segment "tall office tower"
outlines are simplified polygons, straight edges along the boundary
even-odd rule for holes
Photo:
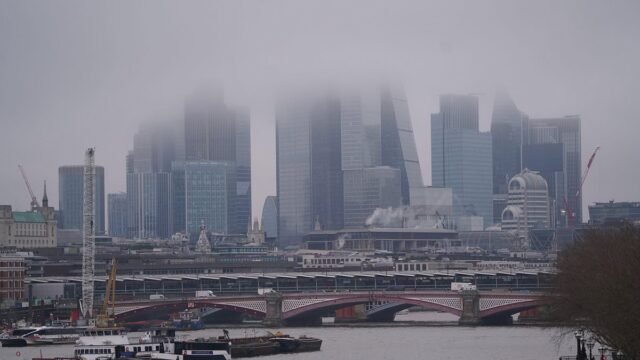
[[[181,140],[175,135],[177,126],[170,123],[149,123],[141,126],[134,136],[134,148],[127,157],[127,191],[129,195],[128,204],[128,233],[130,237],[139,238],[168,238],[173,232],[171,194],[171,163],[177,159]]]
[[[480,132],[478,126],[478,97],[471,95],[441,95],[440,100],[440,113],[431,116],[432,177],[432,185],[438,187],[447,187],[452,188],[453,196],[453,210],[454,216],[481,216],[484,220],[484,227],[491,225],[493,221],[492,196],[493,191],[492,154],[491,134]]]
[[[267,196],[264,202],[262,212],[261,223],[266,234],[267,241],[273,244],[276,240],[278,235],[278,201],[277,196]]]
[[[394,208],[402,206],[401,178],[399,169],[388,167],[375,167],[371,168],[344,170],[344,228],[360,228],[364,227],[367,218],[372,215],[377,208]]]
[[[520,172],[522,168],[522,153],[523,133],[522,128],[524,119],[526,115],[519,111],[515,104],[508,94],[504,92],[497,92],[494,99],[491,127],[493,162],[493,194],[507,194],[509,181],[512,177]]]
[[[523,149],[523,166],[529,169],[537,171],[546,179],[549,185],[550,195],[553,199],[554,216],[557,226],[569,226],[567,217],[564,211],[565,207],[564,203],[566,198],[568,206],[574,214],[574,224],[580,224],[582,220],[582,196],[578,192],[581,180],[582,171],[581,158],[581,122],[579,116],[574,115],[560,118],[534,119],[526,120],[524,130],[525,145]]]
[[[127,237],[128,231],[128,216],[127,193],[112,193],[107,195],[108,211],[108,235],[115,237]]]
[[[84,179],[84,165],[59,166],[59,210],[61,226],[58,226],[63,229],[73,229],[82,230],[83,226],[83,203],[84,193],[83,189]],[[102,166],[96,166],[95,213],[95,229],[96,235],[101,235],[105,233],[105,200],[104,169]]]
[[[187,100],[185,106],[184,132],[185,150],[185,161],[210,161],[225,162],[235,167],[233,171],[236,183],[233,187],[234,212],[231,219],[231,225],[228,229],[229,233],[244,234],[251,219],[251,159],[250,116],[248,109],[230,107],[225,103],[222,91],[212,90],[200,90]]]
[[[184,192],[185,226],[193,241],[198,238],[200,228],[203,223],[207,230],[216,233],[229,234],[233,223],[235,207],[234,191],[236,186],[235,175],[236,168],[233,163],[220,161],[187,161],[182,164],[174,163],[174,174],[183,169]]]
[[[277,129],[277,163],[279,212],[278,239],[285,243],[295,243],[318,223],[324,229],[340,229],[347,225],[351,227],[364,226],[367,217],[377,208],[394,204],[409,204],[423,186],[407,103],[402,90],[388,87],[377,87],[334,91],[301,93],[280,103],[276,109]],[[373,197],[375,184],[390,191],[375,190],[379,196]],[[371,175],[375,178],[359,181],[364,175]],[[399,199],[389,199],[390,194],[399,194]],[[389,189],[395,185],[399,189]],[[370,208],[371,213],[365,214]]]

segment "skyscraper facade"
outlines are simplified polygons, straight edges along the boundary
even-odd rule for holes
[[[107,195],[108,213],[108,235],[115,237],[127,237],[128,219],[127,193],[112,193]]]
[[[582,173],[581,154],[581,121],[579,116],[574,115],[560,118],[532,119],[526,120],[524,130],[525,143],[523,150],[524,167],[537,171],[546,179],[550,186],[550,192],[554,200],[554,212],[557,225],[562,226],[569,226],[570,218],[564,211],[566,207],[573,213],[573,223],[578,224],[582,222],[582,194],[578,192],[580,185]],[[564,205],[566,199],[567,205]]]
[[[324,229],[340,229],[346,226],[364,226],[367,216],[362,213],[389,204],[411,204],[412,194],[423,186],[406,98],[401,89],[389,87],[374,87],[300,94],[280,103],[276,109],[277,129],[277,160],[279,215],[279,241],[290,243],[296,242],[317,223]],[[376,186],[390,190],[384,195]],[[373,179],[362,180],[365,175],[374,175]],[[397,194],[400,198],[389,200],[391,194]],[[371,195],[377,190],[378,197]],[[391,191],[389,186],[398,186]]]
[[[127,178],[128,229],[128,237],[141,239],[152,238],[167,238],[171,227],[170,218],[170,209],[169,190],[171,182],[170,174],[166,173],[128,173]]]
[[[127,156],[128,232],[129,236],[135,238],[167,238],[173,233],[171,169],[171,163],[179,158],[182,139],[176,135],[179,126],[170,123],[159,122],[143,124],[134,136],[134,148]]]
[[[219,161],[186,161],[184,165],[184,179],[185,219],[186,229],[193,239],[197,238],[201,225],[206,226],[207,230],[215,233],[228,234],[233,225],[235,206],[234,189],[236,185],[235,176],[235,164]]]
[[[478,100],[476,96],[470,95],[442,95],[440,99],[441,112],[437,114],[432,114],[431,120],[432,174],[432,185],[436,187],[445,187],[452,188],[453,196],[453,216],[481,216],[484,220],[484,227],[491,225],[493,220],[492,196],[493,192],[492,149],[491,134],[480,132],[478,126]]]
[[[83,226],[84,175],[84,165],[59,166],[59,200],[60,228],[65,229],[74,229],[81,230]],[[96,166],[95,197],[95,231],[98,236],[105,233],[105,202],[104,169],[102,166]]]
[[[510,180],[508,194],[508,205],[504,210],[502,216],[502,229],[516,231],[524,240],[529,240],[529,229],[536,228],[540,229],[549,228],[550,224],[550,212],[548,190],[546,180],[541,176],[535,172],[525,169]]]
[[[266,237],[268,241],[273,241],[277,238],[278,234],[278,201],[277,196],[267,196],[263,205],[261,221]]]
[[[247,109],[232,107],[225,103],[222,90],[202,89],[188,98],[185,105],[184,126],[185,156],[186,161],[213,161],[224,162],[233,167],[233,181],[237,182],[231,186],[233,193],[230,197],[234,202],[228,232],[237,234],[244,233],[251,219],[251,150],[250,127],[250,114]]]
[[[504,92],[497,92],[494,101],[491,126],[493,169],[493,194],[507,194],[508,190],[508,184],[511,178],[520,172],[522,168],[523,122],[526,117],[517,107],[509,95]]]

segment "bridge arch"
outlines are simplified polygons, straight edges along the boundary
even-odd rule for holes
[[[489,308],[483,308],[482,301],[480,305],[480,310],[479,314],[480,318],[488,318],[493,316],[502,315],[512,315],[523,311],[542,306],[548,304],[548,301],[541,299],[532,299],[523,301],[515,302],[508,302],[502,305],[496,306]]]
[[[384,301],[406,307],[415,306],[420,306],[425,308],[449,313],[458,316],[462,315],[462,300],[457,294],[441,296],[434,295],[430,296],[408,294],[375,294],[375,296],[364,294],[356,294],[349,296],[342,296],[334,298],[302,299],[285,299],[283,302],[283,320],[286,320],[321,311],[330,310],[348,306],[363,304],[375,301]]]
[[[141,304],[139,307],[131,304],[123,305],[119,310],[116,306],[116,315],[114,316],[116,321],[124,321],[150,313],[165,311],[175,312],[193,308],[214,308],[253,316],[263,318],[267,309],[263,301],[240,301],[236,302],[230,301],[220,301],[205,299],[182,299],[180,300],[167,300],[160,302],[149,304]]]

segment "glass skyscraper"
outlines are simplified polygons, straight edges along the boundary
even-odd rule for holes
[[[524,167],[537,171],[548,181],[550,189],[550,196],[555,197],[555,214],[556,224],[566,226],[567,218],[563,211],[565,197],[570,209],[575,213],[574,224],[580,224],[582,220],[582,197],[581,193],[577,196],[582,174],[581,153],[581,121],[579,116],[574,115],[558,118],[536,119],[527,119],[525,123],[524,132],[525,143],[524,148]]]
[[[223,92],[217,89],[202,89],[188,98],[185,105],[184,123],[185,161],[211,161],[226,162],[229,166],[236,167],[233,171],[235,184],[231,186],[234,211],[230,220],[230,226],[226,231],[238,234],[246,232],[247,227],[251,219],[251,153],[250,114],[247,109],[232,107],[225,103]],[[174,217],[181,217],[181,214],[174,214]],[[174,222],[180,223],[180,219]]]
[[[407,102],[402,90],[389,87],[376,87],[335,91],[300,93],[279,103],[276,110],[277,128],[277,161],[279,216],[279,242],[294,243],[311,230],[317,221],[323,229],[340,229],[346,226],[363,226],[367,217],[364,213],[389,204],[411,204],[412,192],[423,187]],[[386,194],[377,189],[378,197],[371,197],[376,186],[388,187]],[[368,174],[375,177],[363,182],[362,177]],[[391,194],[398,194],[398,199],[389,200]],[[393,191],[388,186],[398,186]]]
[[[59,166],[59,205],[60,217],[58,221],[60,229],[73,229],[82,230],[83,226],[83,210],[84,188],[84,165]],[[104,169],[102,166],[96,166],[95,199],[94,207],[95,209],[95,231],[97,235],[101,235],[105,233],[105,202]]]
[[[478,100],[476,96],[470,95],[442,95],[440,99],[440,113],[432,114],[431,121],[432,175],[432,185],[436,187],[447,187],[452,188],[453,198],[453,216],[481,216],[484,220],[484,227],[491,225],[493,221],[492,193],[493,195],[492,147],[491,134],[480,132],[478,126]]]
[[[112,193],[107,195],[108,203],[108,235],[115,237],[127,237],[128,208],[127,203],[127,193]]]
[[[504,92],[497,92],[495,96],[493,110],[491,127],[493,162],[493,194],[507,194],[509,180],[522,170],[523,122],[526,117],[523,113],[519,111],[515,104],[508,94]]]
[[[266,239],[276,239],[278,234],[278,200],[276,196],[267,196],[263,205],[262,214],[261,224],[266,234]]]
[[[134,148],[127,156],[128,236],[134,238],[169,238],[173,231],[172,202],[171,188],[172,190],[171,164],[181,156],[181,140],[179,127],[171,123],[148,123],[142,125],[134,136]]]
[[[235,206],[234,191],[235,183],[235,165],[230,163],[211,161],[186,161],[184,165],[184,181],[185,219],[186,229],[192,239],[196,239],[199,234],[201,224],[205,225],[208,231],[223,234],[228,234],[233,224]]]

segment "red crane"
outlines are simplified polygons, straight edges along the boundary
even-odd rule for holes
[[[32,210],[40,206],[34,193],[29,182],[29,181],[23,168],[21,165],[18,165],[24,181],[27,187],[28,192],[31,197],[31,201],[30,205]]]
[[[575,195],[575,204],[578,205],[578,199],[581,193],[582,187],[588,175],[596,155],[600,148],[600,146],[597,146],[589,159],[587,166],[582,175],[580,183]],[[564,211],[567,218],[567,226],[570,227],[574,226],[575,217],[575,213],[569,204],[567,197],[565,195],[564,200]]]

